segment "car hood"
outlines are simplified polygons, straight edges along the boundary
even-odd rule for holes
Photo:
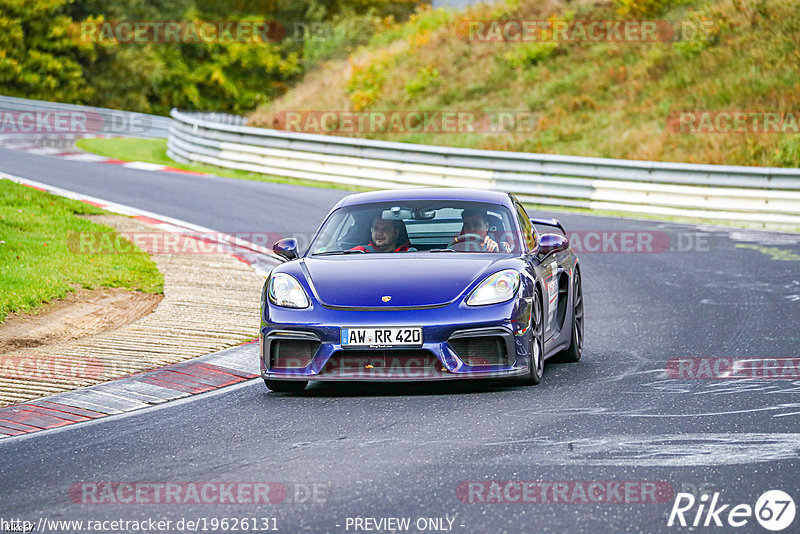
[[[422,255],[338,256],[304,259],[305,271],[323,305],[354,307],[397,307],[442,305],[452,302],[501,258],[486,254],[469,254],[439,253]],[[382,300],[388,296],[392,298],[387,301]]]

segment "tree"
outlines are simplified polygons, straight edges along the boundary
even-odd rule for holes
[[[0,0],[0,91],[8,95],[35,99],[56,100],[66,102],[80,102],[91,93],[83,79],[81,63],[90,61],[94,47],[72,40],[70,33],[71,18],[58,13],[67,0]]]

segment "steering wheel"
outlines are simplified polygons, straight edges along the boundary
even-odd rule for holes
[[[476,251],[476,245],[478,250],[485,250],[484,239],[486,238],[474,233],[467,233],[458,235],[454,238],[449,248],[458,251]]]

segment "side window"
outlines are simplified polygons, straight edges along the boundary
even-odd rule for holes
[[[527,246],[527,251],[532,251],[536,249],[536,245],[537,237],[527,214],[522,206],[519,202],[515,202],[515,205],[520,226],[524,235]]]

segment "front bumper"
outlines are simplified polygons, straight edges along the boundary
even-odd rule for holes
[[[525,376],[529,373],[527,348],[530,344],[526,300],[518,299],[506,303],[477,308],[456,304],[434,309],[380,311],[332,310],[317,305],[311,310],[289,310],[269,305],[263,317],[259,336],[261,377],[268,380],[361,381],[415,381],[469,379],[499,379]],[[340,342],[340,327],[375,327],[380,326],[421,326],[423,333],[423,344],[418,347],[343,348]],[[472,338],[496,338],[497,357],[485,359],[464,356],[463,346],[452,340]],[[293,361],[275,357],[275,344],[294,340],[308,348],[307,358],[297,358]],[[462,347],[462,355],[454,349],[454,345]]]

